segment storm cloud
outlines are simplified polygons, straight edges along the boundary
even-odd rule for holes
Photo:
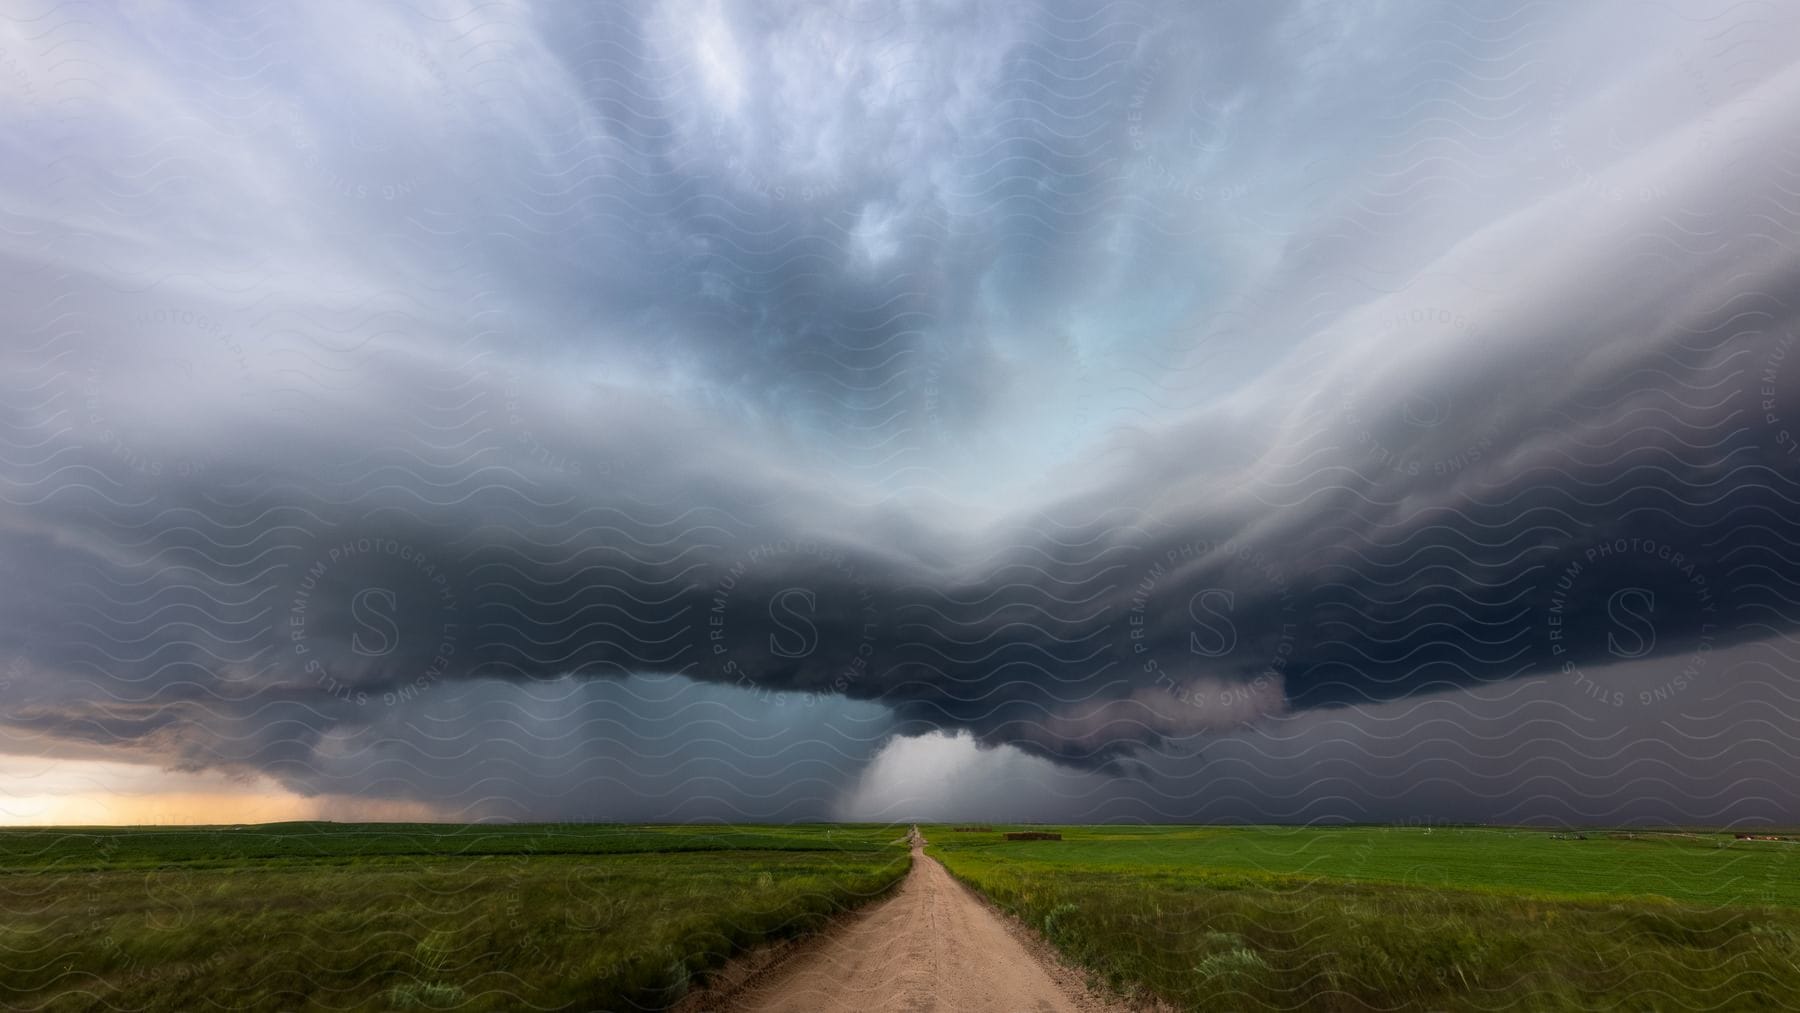
[[[1800,66],[1781,42],[1800,10],[1790,3],[1366,8],[1297,4],[331,4],[241,13],[201,4],[45,5],[0,23],[0,334],[1,747],[32,756],[98,748],[172,767],[266,774],[301,792],[430,801],[452,814],[517,818],[899,818],[1013,805],[1034,818],[1795,820],[1796,799],[1767,773],[1794,750],[1792,648],[1800,615],[1800,149]],[[917,785],[966,751],[995,775],[952,798]]]

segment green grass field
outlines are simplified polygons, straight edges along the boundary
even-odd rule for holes
[[[0,830],[0,1009],[137,1010],[655,1009],[679,998],[694,977],[752,944],[818,927],[833,913],[881,894],[905,873],[904,826],[783,827],[338,825],[313,823],[227,828]],[[1021,917],[1118,992],[1194,1009],[1789,1009],[1800,994],[1800,844],[1740,841],[1716,832],[1587,832],[1587,840],[1557,839],[1547,832],[1506,829],[1059,827],[1064,841],[1005,842],[1001,826],[979,833],[926,825],[930,848],[954,873]]]
[[[907,870],[904,828],[865,826],[770,827],[476,826],[290,824],[244,828],[0,831],[0,1009],[153,1010],[631,1009],[661,1006],[681,995],[692,976],[756,942],[815,928],[833,913],[882,893]]]
[[[1800,996],[1800,844],[1733,840],[1730,834],[1587,831],[1583,841],[1532,830],[1368,827],[1325,828],[1031,827],[1062,832],[1063,841],[1006,842],[999,825],[984,833],[928,825],[929,850],[959,877],[1040,930],[1074,961],[1126,994],[1151,995],[1190,1009],[1629,1009],[1638,1010],[1791,1008]]]

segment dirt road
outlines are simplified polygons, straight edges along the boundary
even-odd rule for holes
[[[808,1013],[878,1013],[884,1011],[942,1011],[946,1013],[1051,1013],[1055,1011],[1109,1011],[1120,1008],[1087,996],[1078,975],[1057,964],[1040,943],[1016,937],[1003,920],[949,874],[940,863],[924,854],[915,830],[910,873],[894,895],[859,912],[765,974],[734,998],[731,1008],[762,1013],[801,1011]]]

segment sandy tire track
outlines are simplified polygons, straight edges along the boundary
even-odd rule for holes
[[[713,995],[683,1008],[736,1010],[751,1013],[878,1013],[882,1011],[966,1011],[970,1013],[1103,1013],[1128,1008],[1089,993],[1080,974],[1056,961],[1048,948],[1008,923],[924,851],[914,830],[911,869],[895,894],[849,916],[833,929],[799,947],[779,963],[754,974],[728,995]]]

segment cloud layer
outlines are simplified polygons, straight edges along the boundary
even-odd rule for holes
[[[49,4],[2,23],[0,477],[0,746],[34,756],[104,749],[162,765],[270,774],[298,792],[420,801],[461,815],[798,818],[967,805],[907,785],[962,749],[998,747],[994,785],[1024,779],[1033,814],[1117,818],[1392,818],[1451,811],[1475,818],[1789,820],[1796,800],[1742,769],[1792,756],[1792,646],[1800,608],[1800,374],[1797,367],[1800,68],[1778,42],[1800,12],[1790,4],[1362,9],[1249,5],[666,4],[444,4],[233,13],[158,3],[84,12]]]

